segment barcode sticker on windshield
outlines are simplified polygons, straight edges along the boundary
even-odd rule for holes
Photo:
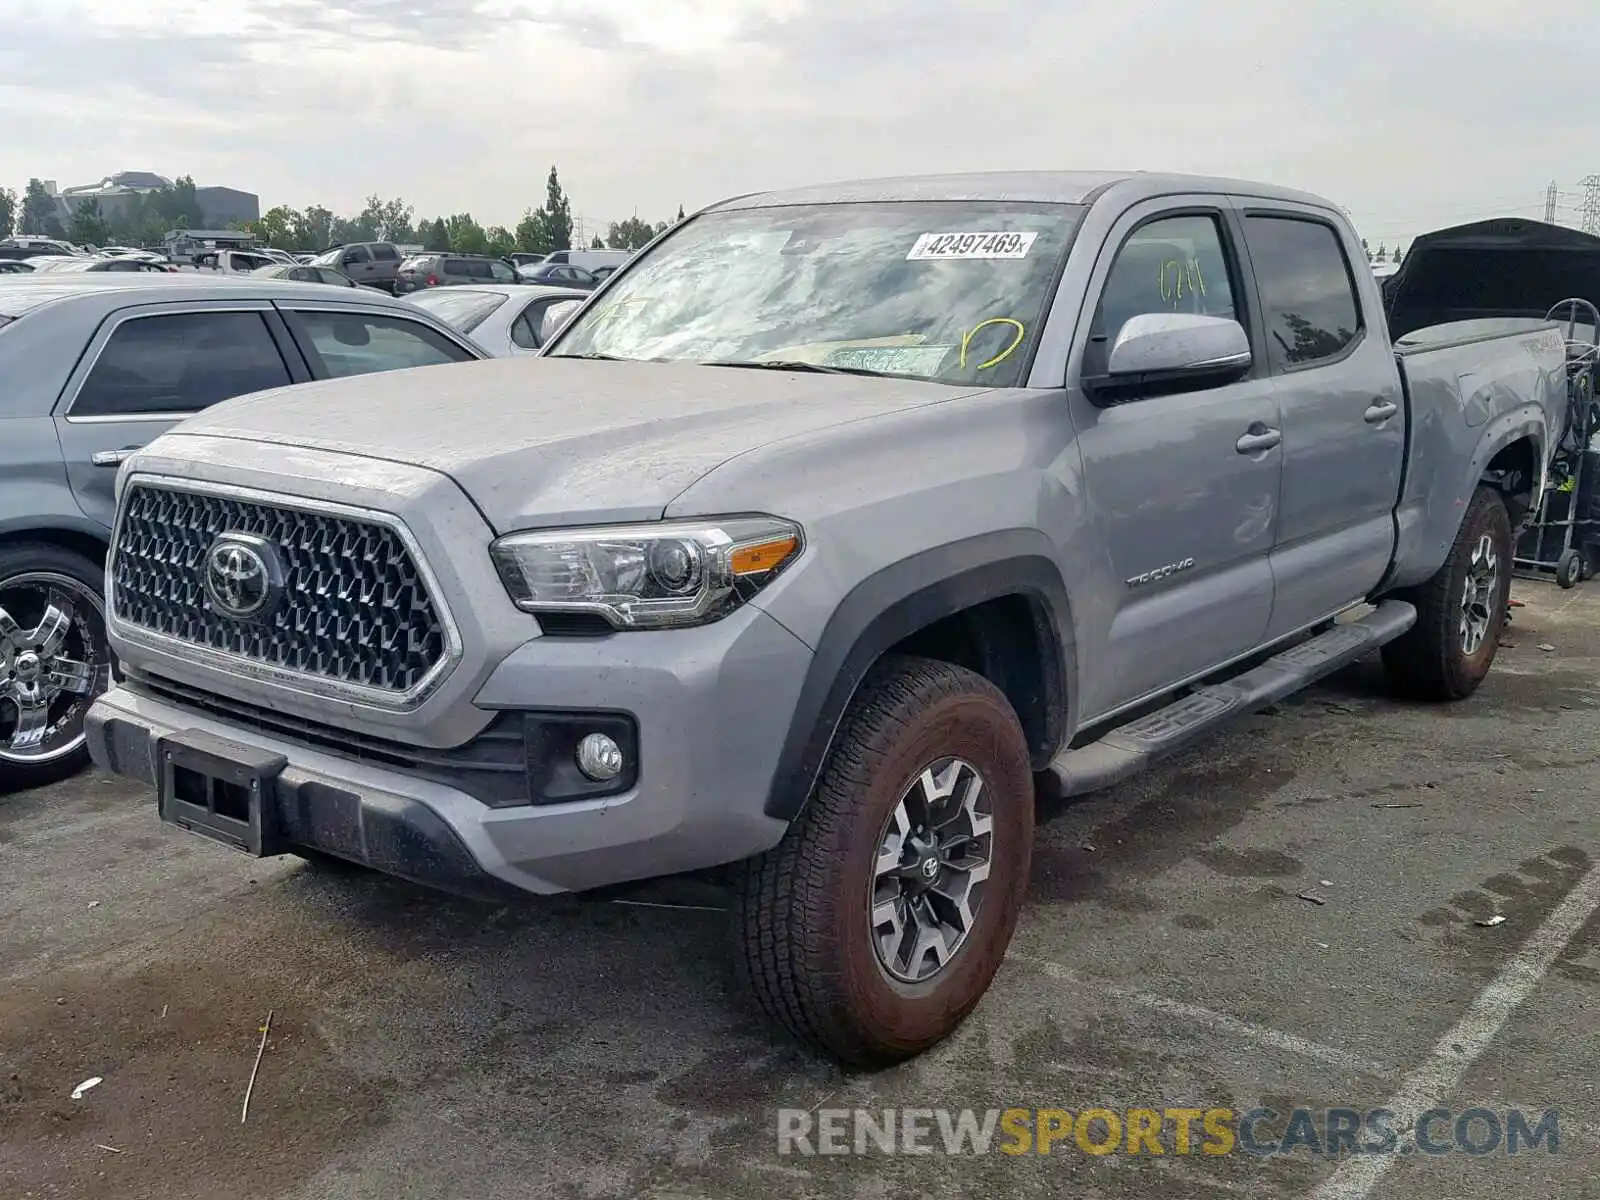
[[[1021,259],[1026,257],[1038,235],[1034,232],[953,232],[949,233],[928,233],[920,236],[906,256],[906,260],[971,259]]]

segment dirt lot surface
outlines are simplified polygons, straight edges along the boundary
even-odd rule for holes
[[[1478,698],[1454,708],[1417,708],[1390,699],[1373,664],[1363,664],[1134,782],[1080,802],[1046,804],[1028,911],[994,990],[954,1040],[918,1061],[878,1075],[847,1075],[794,1049],[756,1023],[733,989],[722,895],[698,885],[667,883],[641,896],[685,908],[570,900],[505,907],[450,900],[373,876],[328,874],[286,858],[256,862],[160,825],[143,790],[97,774],[0,801],[0,1197],[178,1200],[506,1200],[604,1198],[1225,1197],[1413,1200],[1598,1196],[1600,1000],[1600,582],[1569,592],[1526,583],[1508,647]],[[1391,1108],[1402,1116],[1432,1107],[1561,1110],[1558,1152],[1331,1157],[1171,1154],[1085,1154],[1068,1139],[1049,1154],[780,1156],[776,1110],[946,1108]],[[240,1109],[269,1010],[273,1018],[245,1124]],[[73,1087],[95,1075],[104,1081],[75,1101]]]

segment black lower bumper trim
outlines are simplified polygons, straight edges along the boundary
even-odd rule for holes
[[[299,782],[280,774],[271,788],[276,831],[280,844],[317,850],[425,886],[476,899],[502,900],[527,897],[525,892],[485,872],[452,828],[433,810],[421,802],[390,795],[367,796],[314,781]],[[151,730],[138,722],[114,717],[106,719],[97,744],[107,766],[118,773],[156,785],[156,742]]]

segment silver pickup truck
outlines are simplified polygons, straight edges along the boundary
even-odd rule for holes
[[[153,785],[163,819],[253,854],[329,855],[456,891],[557,892],[732,865],[745,977],[765,1011],[799,1037],[847,1063],[876,1064],[911,1056],[949,1033],[982,996],[1008,947],[1028,880],[1038,772],[1074,793],[1098,787],[1379,647],[1398,684],[1425,700],[1464,699],[1490,670],[1507,606],[1513,528],[1536,501],[1566,415],[1567,363],[1561,331],[1541,319],[1480,320],[1392,341],[1357,237],[1337,208],[1317,196],[1205,177],[1038,173],[874,181],[736,198],[672,228],[588,299],[536,362],[498,361],[304,385],[221,404],[158,439],[123,466],[107,589],[110,629],[126,678],[91,708],[88,741],[99,765]]]

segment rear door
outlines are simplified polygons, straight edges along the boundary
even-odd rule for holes
[[[1354,271],[1366,269],[1359,246],[1330,214],[1310,206],[1241,200],[1245,241],[1257,289],[1257,304],[1265,327],[1267,364],[1277,383],[1283,422],[1283,481],[1272,561],[1276,597],[1268,636],[1276,637],[1300,630],[1365,597],[1386,572],[1394,544],[1393,513],[1399,490],[1406,438],[1404,401],[1381,314],[1364,314]]]
[[[262,300],[205,304],[139,306],[122,310],[101,323],[70,379],[54,414],[70,483],[85,514],[109,528],[114,514],[114,485],[118,467],[129,454],[181,420],[221,400],[308,379],[304,366],[288,349],[287,334],[270,303]]]
[[[1084,490],[1110,560],[1112,600],[1109,611],[1084,614],[1105,629],[1106,658],[1085,674],[1084,719],[1094,720],[1245,654],[1261,643],[1271,615],[1273,588],[1270,565],[1283,460],[1274,442],[1280,426],[1277,398],[1251,316],[1233,206],[1225,197],[1197,195],[1150,200],[1133,207],[1114,226],[1095,267],[1069,382],[1071,412],[1081,456]],[[1179,311],[1238,319],[1250,335],[1255,360],[1246,376],[1187,392],[1153,387],[1124,402],[1096,401],[1081,380],[1103,372],[1110,346],[1125,321],[1138,314]]]
[[[376,269],[370,252],[365,245],[356,245],[348,248],[342,255],[340,261],[341,268],[357,282],[362,284],[374,282]]]
[[[396,247],[387,243],[376,243],[369,248],[372,258],[372,273],[370,279],[365,281],[392,291],[397,278],[401,257]]]

